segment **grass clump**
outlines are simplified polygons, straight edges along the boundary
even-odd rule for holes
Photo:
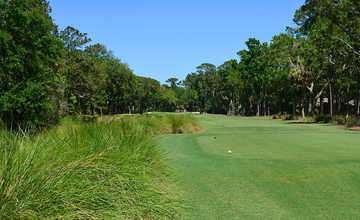
[[[272,115],[272,119],[290,120],[298,120],[299,118],[298,116],[286,113],[285,111],[284,113],[280,113]]]
[[[69,118],[63,121],[60,126],[44,132],[35,137],[30,137],[25,133],[14,133],[4,130],[0,130],[0,219],[118,219],[173,219],[179,216],[181,208],[181,201],[175,190],[168,167],[163,163],[164,155],[152,138],[153,134],[159,134],[164,131],[162,126],[158,125],[159,120],[166,129],[171,128],[176,124],[175,128],[186,129],[184,123],[190,123],[193,119],[186,116],[160,116],[146,116],[124,117],[120,120],[102,121],[87,123]]]
[[[178,115],[170,114],[166,117],[165,123],[163,124],[167,124],[169,127],[167,128],[171,131],[167,133],[179,133],[177,134],[186,133],[192,133],[200,131],[200,127],[198,126],[197,122],[192,115],[182,114]]]

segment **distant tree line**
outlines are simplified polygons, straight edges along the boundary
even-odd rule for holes
[[[88,35],[72,27],[59,30],[50,16],[50,8],[47,0],[0,0],[0,119],[9,127],[25,127],[30,126],[41,127],[56,123],[62,116],[70,114],[105,114],[142,113],[148,111],[171,111],[182,110],[234,115],[268,115],[280,113],[298,115],[329,114],[332,118],[335,114],[360,115],[360,0],[306,0],[304,5],[296,11],[294,18],[296,28],[288,27],[286,33],[277,35],[268,43],[263,43],[251,37],[246,43],[247,48],[238,52],[239,59],[230,60],[217,67],[213,64],[205,63],[197,67],[197,71],[189,74],[182,82],[173,77],[167,81],[168,85],[162,85],[154,79],[136,76],[127,64],[123,63],[102,44],[92,44]]]
[[[303,116],[317,114],[327,114],[332,117],[336,114],[360,116],[360,0],[306,0],[304,5],[295,12],[294,20],[297,26],[293,28],[288,27],[286,33],[274,36],[270,43],[263,43],[251,37],[246,43],[247,49],[238,52],[239,60],[230,60],[217,67],[211,64],[205,63],[197,67],[197,71],[189,74],[182,83],[184,90],[182,102],[186,110],[214,113],[245,115],[267,115],[281,113]]]
[[[72,27],[67,27],[60,32],[50,16],[49,2],[45,0],[0,0],[0,118],[9,127],[44,127],[55,123],[63,116],[69,114],[102,114],[141,113],[145,111],[174,111],[176,107],[176,97],[174,91],[167,86],[162,85],[154,79],[136,76],[127,64],[123,63],[101,44],[90,44],[91,40],[87,35]]]

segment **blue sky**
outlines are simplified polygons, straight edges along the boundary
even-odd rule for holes
[[[183,80],[189,72],[194,72],[197,66],[205,62],[219,65],[230,59],[237,58],[236,52],[244,48],[244,42],[250,37],[254,37],[262,41],[270,41],[273,35],[284,32],[286,26],[293,26],[292,19],[295,11],[303,4],[304,0],[167,0],[50,0],[53,18],[60,28],[70,25],[89,35],[93,39],[93,43],[102,43],[124,62],[128,64],[135,74],[154,78],[163,83],[170,77],[176,77]]]

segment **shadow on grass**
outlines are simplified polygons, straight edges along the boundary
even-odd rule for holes
[[[288,121],[290,122],[286,122],[286,124],[291,124],[295,125],[300,124],[320,124],[315,122],[311,122],[297,121]]]
[[[290,122],[286,122],[286,124],[293,125],[309,125],[313,124],[311,125],[327,126],[340,126],[345,128],[347,127],[344,127],[344,126],[332,123],[315,122],[311,122],[295,121],[288,121]]]

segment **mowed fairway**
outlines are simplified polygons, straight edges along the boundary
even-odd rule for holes
[[[200,134],[170,135],[161,137],[160,142],[164,149],[168,152],[169,162],[173,169],[179,186],[182,191],[188,207],[186,219],[295,219],[353,219],[360,218],[360,132],[346,130],[336,126],[313,124],[297,124],[281,121],[256,118],[242,118],[209,115],[207,116],[197,116],[206,132]]]

